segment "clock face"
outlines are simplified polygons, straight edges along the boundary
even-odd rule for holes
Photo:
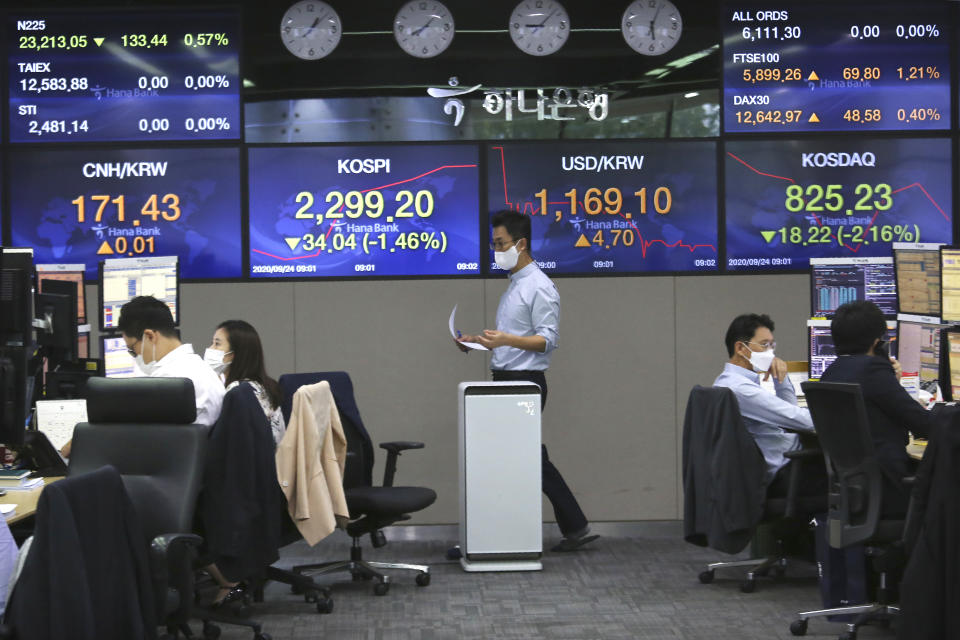
[[[451,43],[454,35],[454,21],[450,12],[443,3],[430,0],[413,0],[408,2],[398,11],[394,23],[394,35],[401,48],[412,56],[423,58],[428,58],[438,55],[447,49]]]
[[[510,18],[509,29],[512,40],[520,50],[531,55],[542,56],[548,55],[560,49],[569,38],[570,26],[569,16],[563,6],[554,0],[522,0],[516,7]]]
[[[622,17],[622,33],[629,46],[641,54],[653,56],[662,54],[670,50],[679,41],[683,27],[681,15],[675,5],[668,0],[636,0],[629,5]]]
[[[292,5],[284,14],[280,28],[282,41],[289,51],[299,58],[313,60],[325,57],[335,49],[340,40],[342,27],[339,16],[331,6],[319,0],[303,0]]]

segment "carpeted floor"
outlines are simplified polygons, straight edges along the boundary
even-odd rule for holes
[[[365,559],[430,564],[432,580],[428,587],[416,587],[413,573],[397,573],[386,596],[374,596],[370,582],[351,582],[344,572],[322,582],[333,583],[334,612],[323,616],[285,585],[269,584],[264,602],[255,605],[252,615],[275,640],[317,638],[344,640],[546,639],[566,640],[606,639],[789,639],[789,625],[797,611],[820,607],[813,565],[793,566],[785,579],[760,579],[756,593],[740,593],[738,572],[718,573],[715,583],[703,586],[696,579],[705,562],[722,560],[722,554],[683,543],[677,524],[646,528],[642,535],[607,535],[578,553],[545,553],[542,572],[465,573],[457,562],[447,561],[444,553],[454,542],[455,533],[441,529],[446,539],[406,540],[394,538],[386,547],[372,550],[364,539]],[[301,542],[283,549],[280,567],[349,557],[349,537],[339,532],[313,549]],[[810,623],[807,638],[838,638],[842,626],[816,619]],[[222,624],[223,640],[252,639],[252,631]],[[894,638],[892,631],[869,628],[860,631],[860,638]],[[547,537],[545,549],[557,541]],[[199,635],[200,625],[193,622],[194,631]]]

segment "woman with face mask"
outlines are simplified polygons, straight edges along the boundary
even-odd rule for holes
[[[205,351],[204,360],[223,380],[227,391],[242,383],[251,384],[270,425],[275,445],[281,440],[286,428],[281,409],[281,393],[278,383],[266,374],[263,350],[258,333],[253,326],[243,320],[229,320],[220,324],[215,331],[211,345]]]

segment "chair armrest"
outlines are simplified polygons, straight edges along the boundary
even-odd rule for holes
[[[158,618],[161,622],[186,621],[193,598],[193,586],[192,563],[195,549],[199,547],[203,540],[200,536],[188,533],[169,533],[158,535],[151,541],[149,555],[151,574],[154,589],[155,605]]]
[[[424,443],[411,441],[395,441],[380,443],[379,447],[392,453],[412,449],[421,449],[425,447]]]
[[[787,496],[787,500],[785,516],[792,518],[808,515],[799,512],[798,503],[802,469],[805,460],[822,459],[823,453],[820,448],[808,446],[797,450],[789,451],[784,453],[784,457],[791,460],[791,465]]]
[[[793,460],[813,459],[820,458],[823,456],[822,450],[818,448],[804,448],[799,450],[789,451],[784,453],[784,457]]]
[[[421,449],[425,446],[423,442],[405,441],[381,442],[379,446],[388,452],[388,457],[385,466],[382,486],[387,487],[393,486],[393,482],[396,470],[397,460],[401,451],[412,449]]]

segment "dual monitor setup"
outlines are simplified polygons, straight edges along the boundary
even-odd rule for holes
[[[847,302],[862,300],[874,302],[883,312],[887,320],[887,336],[889,353],[900,360],[904,386],[916,396],[922,390],[936,397],[939,390],[945,400],[960,399],[960,248],[933,243],[893,243],[893,257],[811,259],[811,300],[812,318],[808,321],[809,377],[817,380],[837,356],[830,329],[831,319],[839,306]]]
[[[34,401],[42,399],[67,399],[81,397],[86,379],[97,374],[118,377],[138,375],[135,364],[117,330],[122,305],[138,295],[152,295],[170,307],[175,323],[179,324],[179,272],[177,256],[113,259],[103,260],[99,265],[99,321],[102,360],[90,359],[90,330],[84,287],[85,264],[33,264],[33,250],[24,248],[0,248],[0,443],[20,444]]]

